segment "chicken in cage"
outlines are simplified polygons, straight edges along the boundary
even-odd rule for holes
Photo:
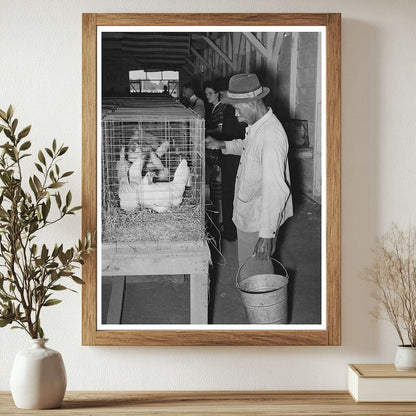
[[[138,106],[137,101],[128,106],[119,105],[116,110],[106,114],[102,121],[101,153],[103,240],[111,242],[154,240],[198,240],[204,237],[204,185],[203,152],[204,120],[200,118],[179,104],[165,106]]]

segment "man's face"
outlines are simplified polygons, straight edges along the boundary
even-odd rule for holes
[[[255,120],[255,107],[252,101],[247,103],[245,103],[233,104],[233,105],[236,111],[236,115],[239,121],[240,122],[244,122],[250,125],[254,124]]]
[[[191,98],[194,92],[193,91],[191,88],[184,88],[183,91],[183,96],[187,99]]]

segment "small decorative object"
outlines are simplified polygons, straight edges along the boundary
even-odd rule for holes
[[[394,223],[389,232],[382,236],[377,243],[373,266],[364,270],[364,278],[374,285],[373,297],[382,304],[385,313],[376,312],[374,316],[379,319],[386,319],[393,325],[399,337],[401,343],[398,347],[395,364],[397,370],[416,370],[416,247],[416,228],[409,226],[407,231],[400,230]]]
[[[17,407],[35,409],[59,407],[66,389],[66,376],[61,354],[45,347],[44,331],[41,325],[41,309],[61,303],[52,295],[64,290],[73,290],[60,283],[66,277],[79,284],[84,282],[75,274],[77,265],[83,264],[83,257],[92,250],[92,239],[89,233],[73,247],[65,250],[62,244],[57,244],[51,249],[37,242],[38,232],[53,225],[68,215],[73,215],[81,206],[71,206],[72,196],[69,190],[64,196],[59,189],[65,185],[65,179],[74,172],[62,172],[58,165],[61,156],[65,154],[68,148],[53,141],[52,146],[39,151],[34,166],[37,171],[26,180],[23,176],[22,160],[31,155],[27,152],[32,142],[23,139],[30,133],[30,125],[17,132],[18,120],[13,117],[14,110],[11,105],[6,112],[0,109],[0,132],[4,133],[7,140],[0,145],[0,327],[12,325],[27,332],[32,339],[32,348],[28,351],[18,353],[11,373],[11,390]]]
[[[66,389],[66,374],[64,364],[60,353],[46,347],[47,339],[31,339],[32,348],[17,353],[12,370],[10,383],[14,401],[17,407],[25,409],[47,409],[59,407],[63,399]]]
[[[396,369],[404,371],[416,371],[416,347],[408,345],[398,345],[397,350],[394,362]]]
[[[348,389],[355,402],[416,402],[416,372],[412,371],[398,371],[393,364],[348,364]]]

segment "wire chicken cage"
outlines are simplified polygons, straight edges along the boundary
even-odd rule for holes
[[[138,97],[119,99],[103,99],[102,113],[101,162],[102,239],[103,243],[154,241],[199,241],[205,238],[204,153],[204,120],[172,98],[153,94]]]

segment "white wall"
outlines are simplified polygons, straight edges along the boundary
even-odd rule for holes
[[[373,321],[369,314],[373,304],[368,286],[359,279],[359,272],[369,262],[375,235],[385,231],[393,220],[403,226],[416,221],[416,162],[415,37],[416,2],[412,0],[264,0],[256,2],[245,0],[199,2],[188,0],[175,1],[93,0],[0,0],[0,109],[13,103],[22,124],[33,124],[31,136],[35,149],[48,144],[55,137],[71,146],[64,164],[77,171],[70,184],[78,203],[80,199],[81,166],[81,12],[342,12],[342,347],[81,347],[81,297],[71,293],[65,294],[63,303],[46,311],[44,322],[51,347],[60,351],[65,359],[69,390],[105,390],[338,389],[346,389],[346,363],[392,362],[397,340],[389,324]],[[0,390],[8,390],[8,379],[15,351],[26,347],[27,335],[3,328],[0,332]],[[80,215],[46,236],[50,241],[61,240],[69,244],[77,239],[80,233]]]

